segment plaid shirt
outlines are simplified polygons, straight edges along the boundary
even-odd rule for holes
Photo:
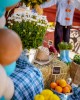
[[[12,100],[34,100],[34,96],[42,91],[43,87],[43,80],[41,72],[35,67],[31,64],[29,62],[27,58],[23,53],[18,60],[17,63],[16,69],[12,75],[10,76],[12,79],[13,80],[15,89],[14,94]]]

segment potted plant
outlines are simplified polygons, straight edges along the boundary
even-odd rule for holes
[[[60,59],[65,62],[67,63],[72,62],[72,61],[69,56],[69,50],[73,49],[72,48],[72,47],[71,43],[64,42],[60,42],[58,45],[60,52]]]
[[[65,42],[61,42],[58,44],[59,50],[66,50],[68,48],[68,44]]]
[[[26,13],[22,14],[14,14],[10,17],[8,19],[8,26],[7,24],[8,28],[9,28],[13,30],[18,33],[21,38],[23,44],[23,48],[27,48],[28,49],[32,48],[36,48],[40,46],[41,45],[42,45],[43,38],[47,29],[48,23],[46,16],[40,15],[36,14],[38,13],[33,13],[30,11],[26,11]]]
[[[72,50],[72,46],[73,47],[71,43],[69,43],[68,42],[67,47],[65,51],[67,60],[69,61],[67,62],[72,62],[72,61],[69,56],[69,51]]]

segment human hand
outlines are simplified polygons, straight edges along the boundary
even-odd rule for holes
[[[41,5],[36,4],[34,8],[38,14],[42,15],[43,13],[43,9],[39,6]]]

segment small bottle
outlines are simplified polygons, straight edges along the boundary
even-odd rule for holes
[[[72,81],[72,78],[68,78],[67,80],[67,84],[71,85]]]

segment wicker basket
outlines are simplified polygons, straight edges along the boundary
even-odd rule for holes
[[[69,68],[69,66],[68,66],[64,63],[56,58],[53,58],[53,59],[49,64],[45,65],[42,66],[38,64],[34,64],[36,67],[40,69],[43,75],[44,80],[44,84],[45,88],[50,88],[50,84],[51,82],[56,80],[59,79],[63,78],[66,79],[69,77],[69,72],[68,74]],[[54,66],[60,66],[60,74],[52,74],[52,70]]]
[[[70,69],[70,75],[72,79],[72,82],[76,84],[80,85],[80,65],[75,63],[76,62],[72,62]]]

